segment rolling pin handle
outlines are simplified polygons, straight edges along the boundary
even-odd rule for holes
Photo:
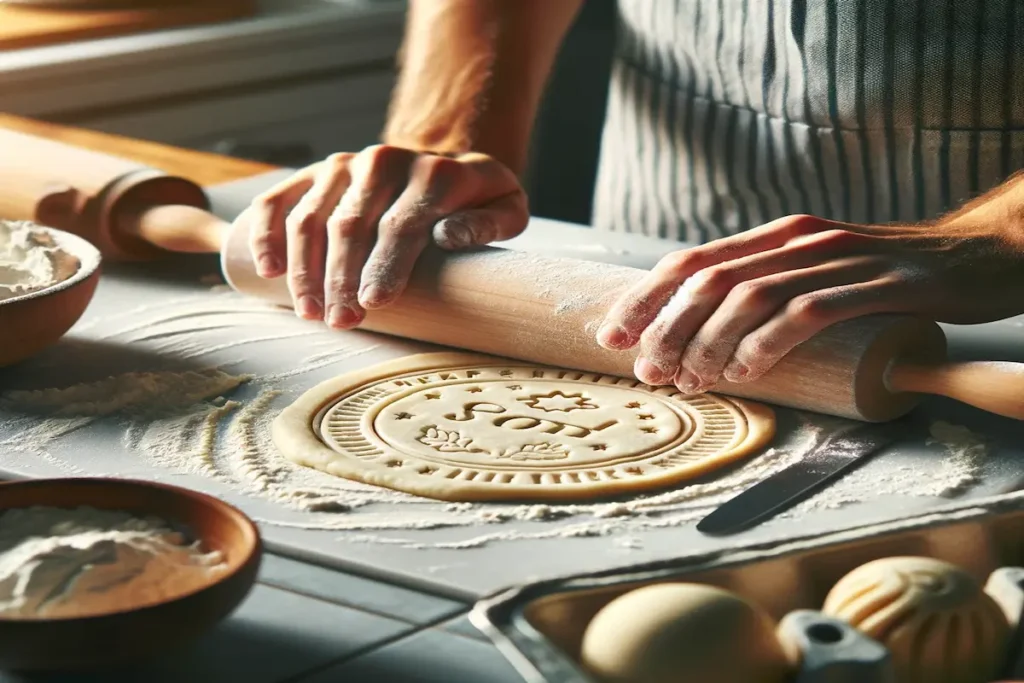
[[[135,213],[126,215],[122,225],[122,229],[163,250],[180,253],[219,253],[229,225],[209,212],[193,206],[183,205],[166,205],[162,206],[145,207]]]
[[[896,361],[888,370],[886,384],[893,392],[908,392],[930,394],[947,397],[986,411],[1018,420],[1024,420],[1024,364],[1007,362],[967,362],[921,365]]]
[[[220,221],[208,213],[209,201],[201,187],[187,180],[170,176],[153,169],[141,168],[121,176],[108,185],[97,198],[100,219],[101,247],[121,260],[145,260],[167,256],[179,242],[191,247],[184,251],[214,253],[219,252],[219,246],[213,248],[201,232]],[[184,211],[158,214],[163,220],[151,231],[147,232],[147,218],[155,209],[164,207],[170,208],[179,207]],[[189,241],[190,234],[195,240]]]
[[[79,224],[89,198],[77,189],[69,185],[61,184],[55,184],[45,188],[44,193],[37,202],[33,219],[36,223],[68,232],[77,233],[81,230]]]

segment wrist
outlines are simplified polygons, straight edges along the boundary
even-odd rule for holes
[[[953,232],[970,233],[984,233],[999,239],[1024,255],[1024,173],[1017,173],[1002,184],[968,203],[939,220],[936,225]]]

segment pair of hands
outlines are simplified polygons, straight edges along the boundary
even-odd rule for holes
[[[613,304],[597,334],[597,342],[608,349],[625,350],[640,346],[634,374],[650,385],[675,385],[686,394],[706,391],[722,378],[741,383],[759,378],[794,347],[833,323],[871,313],[903,312],[951,323],[985,322],[1024,312],[1024,237],[1007,225],[992,225],[991,212],[981,210],[929,225],[888,226],[844,224],[808,216],[788,216],[744,233],[666,256],[645,278]],[[525,230],[529,217],[528,200],[515,174],[492,157],[477,153],[443,156],[382,145],[354,154],[340,153],[302,171],[258,197],[250,211],[250,246],[261,277],[286,277],[298,316],[340,329],[358,326],[367,310],[387,306],[401,294],[418,257],[431,240],[442,248],[456,250],[511,238]]]

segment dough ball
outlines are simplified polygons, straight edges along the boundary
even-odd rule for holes
[[[793,660],[776,636],[774,622],[766,612],[732,593],[713,587],[696,584],[673,583],[648,586],[632,591],[610,602],[593,618],[584,635],[581,656],[583,666],[599,680],[608,683],[780,683],[787,680],[794,669]]]
[[[867,563],[847,574],[829,592],[822,611],[826,614],[842,619],[889,648],[898,679],[902,683],[984,683],[993,679],[1002,665],[1010,628],[1003,613],[970,574],[949,563],[926,557],[891,557]]]

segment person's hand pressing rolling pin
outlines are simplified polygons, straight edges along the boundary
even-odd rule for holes
[[[299,173],[261,195],[250,209],[250,246],[259,276],[270,278],[286,276],[297,314],[304,319],[325,321],[331,327],[343,329],[359,325],[368,309],[386,306],[402,293],[419,255],[431,240],[444,249],[462,249],[512,237],[524,230],[529,217],[526,198],[515,175],[498,161],[484,154],[470,153],[453,156],[417,152],[396,146],[379,145],[356,154],[340,153]]]
[[[252,257],[262,278],[286,277],[298,316],[346,329],[361,324],[367,310],[386,306],[400,296],[423,249],[432,241],[444,249],[461,249],[512,238],[526,227],[529,217],[528,201],[517,177],[526,164],[532,122],[551,63],[581,0],[514,0],[413,0],[410,5],[400,73],[382,143],[355,153],[339,153],[301,171],[260,196],[247,211]]]
[[[1012,175],[1024,168],[1024,73],[1017,65],[1020,3],[1013,0],[961,0],[943,3],[851,2],[745,0],[733,7],[709,0],[619,0],[611,18],[617,29],[607,99],[570,96],[580,115],[605,111],[591,220],[597,242],[604,231],[654,236],[702,245],[668,257],[609,313],[598,343],[613,349],[640,348],[636,374],[642,381],[700,391],[722,377],[747,382],[762,375],[793,347],[833,322],[877,311],[915,313],[951,323],[993,320],[1023,311],[1024,185]],[[583,0],[411,0],[399,78],[382,146],[354,155],[342,154],[297,176],[260,200],[252,247],[266,277],[286,272],[301,316],[316,318],[326,304],[328,323],[345,328],[359,323],[366,307],[385,305],[399,295],[418,253],[431,238],[451,246],[510,238],[527,224],[527,204],[516,175],[523,171],[538,105],[557,52]],[[966,198],[978,198],[950,214]],[[587,3],[596,12],[609,5]]]
[[[635,370],[638,379],[652,385],[675,385],[687,394],[706,391],[723,377],[730,382],[747,382],[761,377],[794,347],[836,322],[873,313],[906,313],[956,325],[989,322],[1024,313],[1024,176],[1018,176],[957,212],[935,222],[907,225],[855,225],[805,216],[787,216],[750,231],[666,256],[650,274],[616,303],[598,333],[599,344],[612,349],[640,348]]]

